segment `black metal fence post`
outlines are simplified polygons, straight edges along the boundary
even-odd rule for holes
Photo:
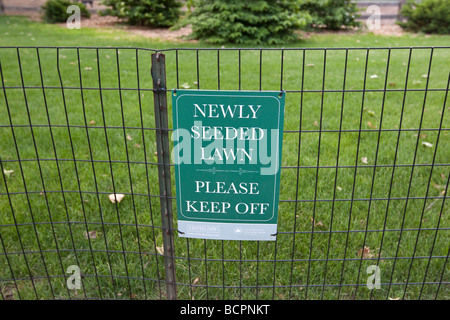
[[[174,255],[173,222],[171,195],[170,155],[169,148],[168,119],[166,88],[165,55],[160,53],[154,53],[152,56],[152,67],[151,71],[153,80],[154,96],[155,124],[156,131],[157,153],[159,180],[161,215],[163,234],[165,273],[167,296],[167,300],[173,300],[177,298],[176,282],[175,261]]]

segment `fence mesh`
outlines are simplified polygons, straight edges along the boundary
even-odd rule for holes
[[[450,47],[384,48],[182,49],[155,50],[138,48],[2,47],[0,51],[0,168],[0,298],[5,299],[167,299],[168,286],[176,286],[178,299],[449,299],[449,222],[447,194],[450,174],[450,111],[447,105]],[[158,162],[157,133],[162,131],[155,124],[154,94],[162,91],[169,95],[175,88],[227,90],[286,90],[286,103],[277,242],[204,240],[179,238],[176,234],[176,218],[173,222],[174,242],[171,249],[175,260],[176,283],[168,283],[164,260],[169,251],[162,245],[165,229],[161,220],[161,201],[169,199],[176,210],[174,198],[160,193],[158,167],[173,165]],[[164,53],[167,82],[166,88],[154,89],[151,75],[152,53]],[[67,285],[74,273],[70,266],[78,266],[81,272],[81,288],[72,290]],[[171,194],[175,196],[175,183],[172,175]],[[171,120],[171,102],[168,98],[168,116]]]

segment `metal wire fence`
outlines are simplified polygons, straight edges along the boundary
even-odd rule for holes
[[[0,52],[0,168],[0,298],[5,299],[415,299],[449,299],[449,222],[447,194],[450,174],[450,155],[448,95],[450,47],[261,49],[191,48],[156,50],[136,48],[34,47],[1,47]],[[176,88],[227,90],[278,90],[287,92],[279,207],[278,237],[275,242],[186,239],[177,236],[174,179],[170,172],[171,101],[166,96]]]

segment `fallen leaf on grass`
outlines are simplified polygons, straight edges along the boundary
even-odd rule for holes
[[[389,296],[389,300],[401,300],[401,298],[390,298]]]
[[[441,178],[445,180],[446,178],[444,174],[442,173],[440,174]]]
[[[185,89],[189,89],[190,87],[191,86],[187,83],[184,83],[180,86],[183,87]]]
[[[118,204],[119,203],[123,200],[123,199],[125,195],[123,194],[110,194],[109,197],[109,199],[112,203],[116,203],[116,199]]]
[[[133,140],[131,136],[131,135],[128,134],[127,136],[127,140],[130,141],[132,141]]]
[[[14,174],[14,170],[6,170],[4,169],[3,171],[6,176],[9,177],[10,177],[11,174]]]
[[[160,255],[164,255],[164,247],[162,246],[160,247],[156,247],[157,250]]]
[[[371,258],[374,256],[371,253],[370,247],[364,246],[364,249],[360,249],[358,252],[358,256],[361,256],[361,254],[363,258]]]
[[[92,67],[85,67],[85,70],[90,71],[92,70]]]
[[[428,142],[424,142],[426,141],[422,142],[422,145],[426,147],[430,148],[434,147],[432,146],[434,145]]]
[[[365,163],[363,164],[368,164],[368,162],[367,157],[362,157],[361,160],[361,162]]]
[[[96,124],[94,120],[93,120],[88,123],[91,125],[95,125]]]
[[[324,224],[320,221],[314,225],[317,227],[324,227]]]
[[[432,202],[431,202],[425,210],[426,211],[427,211],[440,199],[436,199]],[[445,186],[444,189],[440,194],[443,196],[445,195],[446,191]]]
[[[375,75],[371,75],[370,78],[373,79],[378,78],[378,75],[374,74]]]
[[[370,121],[369,120],[368,125],[369,127],[373,129],[376,128],[376,125],[372,125]]]
[[[14,291],[12,287],[6,286],[4,288],[0,288],[0,291],[4,297],[4,300],[15,300],[14,297]]]
[[[316,65],[312,63],[305,65],[308,67],[313,67]]]
[[[97,233],[94,229],[93,231],[85,232],[84,235],[85,239],[96,239],[97,237]]]
[[[199,278],[197,277],[193,282],[192,284],[195,285],[199,282]]]
[[[314,224],[314,226],[319,227],[324,227],[324,223],[323,225],[322,221],[320,221],[316,223],[312,217],[310,219]]]

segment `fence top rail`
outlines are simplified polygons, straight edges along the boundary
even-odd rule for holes
[[[193,48],[195,47],[157,49],[137,47],[103,47],[81,46],[0,46],[0,49],[73,49],[87,49],[94,50],[98,49],[105,50],[138,50],[155,52],[180,51],[237,51],[235,50],[246,51],[271,50],[276,51],[282,50],[287,51],[291,50],[295,51],[334,50],[389,50],[393,49],[395,50],[404,49],[402,50],[411,49],[449,49],[450,46],[406,46],[370,47],[313,47],[309,48],[303,47],[273,47],[269,48],[265,47],[237,47],[227,48],[223,47],[217,48]]]

